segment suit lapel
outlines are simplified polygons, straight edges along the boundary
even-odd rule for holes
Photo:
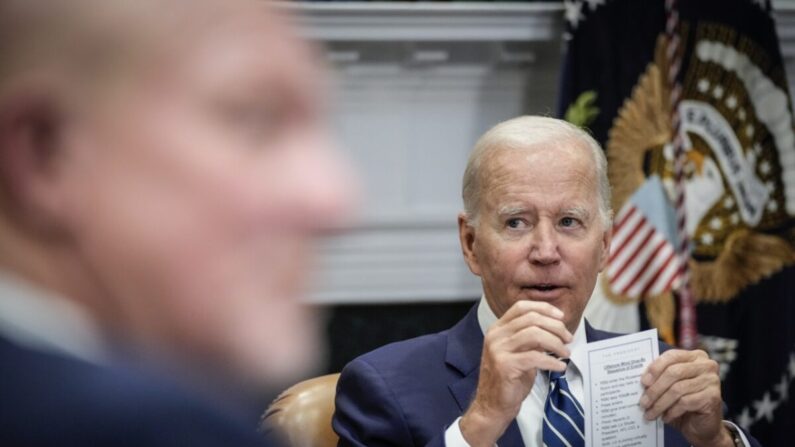
[[[446,356],[445,360],[448,365],[457,370],[460,376],[450,382],[448,386],[462,413],[468,408],[477,386],[480,360],[483,344],[483,335],[477,319],[477,303],[463,319],[450,329],[448,335]]]
[[[586,340],[588,343],[592,342],[599,341],[611,338],[621,335],[616,333],[608,332],[596,329],[592,327],[588,321],[585,318],[584,320],[586,332]]]
[[[462,375],[449,383],[448,387],[462,414],[468,408],[476,390],[479,376],[480,359],[483,346],[483,334],[478,321],[476,304],[460,322],[449,330],[445,362],[458,371]],[[524,445],[515,419],[508,427],[498,442],[498,447],[518,447]]]

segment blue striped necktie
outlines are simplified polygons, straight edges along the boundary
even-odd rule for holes
[[[556,372],[549,372],[550,386],[544,409],[544,420],[542,434],[543,444],[548,447],[584,447],[584,414],[583,409],[570,392],[565,376],[565,372]]]

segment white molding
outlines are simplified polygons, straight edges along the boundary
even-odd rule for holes
[[[447,301],[477,298],[480,293],[478,278],[469,272],[463,261],[458,243],[455,223],[432,227],[382,228],[355,232],[328,242],[324,248],[323,264],[318,282],[323,285],[312,297],[312,302],[323,304],[390,302]]]
[[[476,2],[456,3],[406,2],[307,2],[285,3],[281,6],[297,13],[297,19],[306,37],[320,41],[483,41],[555,41],[560,39],[563,20],[563,3],[551,1],[526,3],[496,3]],[[786,57],[795,57],[795,1],[775,0],[773,4],[778,33]]]
[[[478,3],[376,2],[304,2],[286,6],[299,12],[299,21],[308,38],[329,42],[340,41],[546,41],[558,39],[561,32],[563,4],[559,2],[509,3]]]

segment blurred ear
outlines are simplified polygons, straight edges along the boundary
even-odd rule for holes
[[[0,197],[10,217],[28,227],[46,231],[57,225],[54,218],[58,213],[59,204],[58,183],[58,162],[60,158],[60,141],[64,123],[64,115],[60,108],[55,95],[44,90],[19,90],[0,100]]]
[[[473,274],[480,276],[481,272],[477,256],[474,249],[476,234],[476,229],[469,224],[469,219],[465,212],[461,212],[458,216],[459,239],[465,261]]]
[[[599,267],[600,273],[605,268],[606,268],[610,253],[611,244],[612,240],[612,226],[609,226],[603,233],[601,238],[602,248],[601,257]]]

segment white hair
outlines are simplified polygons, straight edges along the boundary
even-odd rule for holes
[[[611,191],[607,173],[607,161],[603,150],[593,137],[584,130],[568,122],[553,118],[537,116],[521,116],[497,124],[485,133],[476,143],[469,157],[463,179],[462,195],[468,224],[473,227],[477,225],[482,189],[480,171],[484,159],[494,151],[509,149],[526,149],[539,146],[556,147],[569,143],[573,140],[581,142],[591,152],[594,162],[595,175],[598,183],[599,211],[605,227],[609,227],[612,220]]]

